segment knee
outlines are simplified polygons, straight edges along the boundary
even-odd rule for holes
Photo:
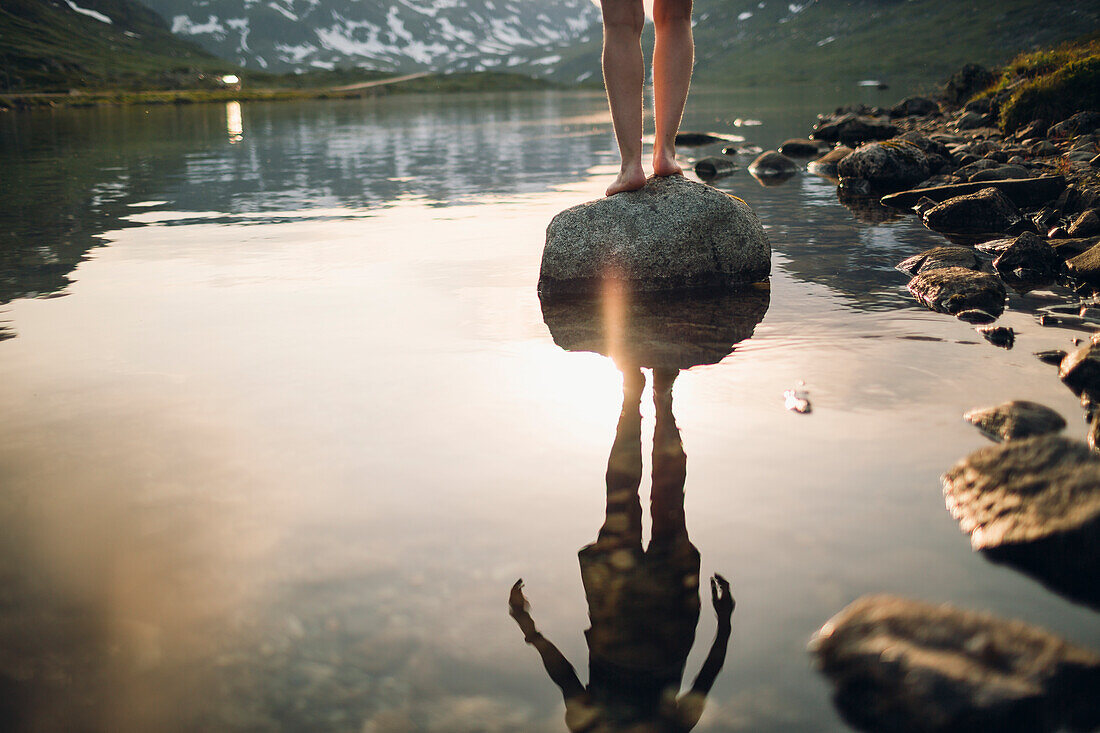
[[[609,34],[635,36],[640,37],[643,28],[645,17],[641,0],[603,0],[601,4],[604,30]]]
[[[686,25],[690,27],[692,11],[692,0],[655,0],[653,15],[656,29],[660,29]]]

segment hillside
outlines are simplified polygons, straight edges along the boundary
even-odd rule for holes
[[[400,0],[361,2],[342,0],[271,0],[261,3],[254,0],[142,0],[162,15],[180,37],[191,39],[213,53],[252,69],[284,72],[303,69],[329,69],[353,66],[396,72],[431,70],[445,71],[528,70],[541,74],[553,69],[561,51],[598,36],[599,10],[590,0]]]
[[[0,7],[0,91],[66,91],[71,88],[149,86],[173,87],[194,86],[201,71],[221,73],[235,66],[218,59],[190,42],[175,37],[156,13],[131,0],[4,0]]]

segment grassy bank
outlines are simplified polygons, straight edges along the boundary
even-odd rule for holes
[[[558,87],[555,83],[522,75],[497,72],[479,72],[455,74],[431,74],[387,84],[388,75],[375,72],[366,72],[345,77],[331,78],[323,76],[299,75],[306,78],[283,79],[287,86],[278,86],[281,78],[268,75],[253,75],[246,77],[241,89],[198,89],[152,90],[97,89],[77,90],[67,93],[36,93],[0,94],[0,108],[25,109],[64,107],[91,107],[105,105],[139,105],[221,103],[232,101],[296,101],[316,99],[353,99],[399,93],[446,93],[539,90]],[[250,88],[249,81],[267,83],[273,86]],[[309,86],[322,81],[337,82],[341,85]],[[354,84],[375,84],[356,88],[343,88]]]

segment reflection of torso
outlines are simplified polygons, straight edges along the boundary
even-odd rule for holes
[[[674,696],[679,690],[686,660],[693,643],[700,610],[699,588],[699,552],[685,537],[663,542],[652,542],[644,553],[638,546],[606,548],[595,542],[579,552],[582,579],[588,603],[591,626],[586,632],[590,654],[590,692],[595,698],[608,694],[619,699],[634,688],[638,694],[672,687]]]

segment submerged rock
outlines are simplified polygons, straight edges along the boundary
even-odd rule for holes
[[[699,147],[705,145],[723,142],[727,140],[720,136],[709,133],[699,132],[678,132],[675,137],[675,145],[687,147]]]
[[[895,267],[898,270],[913,277],[922,272],[951,267],[959,267],[967,269],[977,269],[980,261],[973,251],[965,247],[953,246],[942,246],[932,248],[904,260]]]
[[[1022,221],[1020,212],[1010,199],[995,188],[986,188],[977,192],[950,199],[927,211],[924,216],[924,223],[931,229],[938,232],[973,236],[995,234],[1007,232]]]
[[[837,170],[841,178],[865,179],[876,189],[895,189],[912,185],[926,179],[930,173],[927,156],[917,145],[908,141],[892,141],[869,143],[858,148],[839,162]]]
[[[767,284],[755,284],[731,292],[669,293],[610,292],[584,297],[542,302],[543,317],[554,341],[561,349],[597,353],[613,358],[618,364],[650,368],[687,369],[695,366],[718,363],[732,352],[736,344],[752,336],[755,327],[763,318],[770,304],[770,290]],[[609,320],[608,312],[614,312],[618,318]]]
[[[539,295],[546,298],[598,292],[609,283],[616,283],[628,289],[642,291],[723,288],[765,280],[770,272],[770,246],[759,219],[745,201],[680,176],[650,178],[644,188],[575,206],[556,215],[548,227],[539,281]]]
[[[819,666],[834,686],[834,702],[845,719],[861,730],[897,733],[1039,733],[1053,731],[1070,722],[1091,726],[1100,720],[1095,693],[1100,682],[1100,656],[1074,646],[1038,627],[942,605],[936,605],[885,595],[872,595],[858,599],[827,622],[812,639],[810,649]]]
[[[1062,350],[1053,349],[1036,352],[1033,353],[1038,359],[1044,363],[1051,365],[1059,365],[1066,356],[1066,352]]]
[[[748,170],[750,174],[759,179],[764,178],[788,178],[798,171],[798,164],[778,151],[765,151],[749,164]]]
[[[1065,261],[1045,240],[1030,232],[1025,232],[1018,237],[993,260],[993,267],[1011,284],[1025,284],[1031,288],[1055,282],[1061,275],[1065,268]]]
[[[1058,432],[1065,428],[1066,422],[1057,412],[1043,405],[1028,401],[1012,401],[994,407],[970,410],[964,415],[964,419],[979,429],[984,435],[998,442],[1018,439]]]
[[[1050,434],[1006,442],[974,452],[943,475],[945,503],[963,531],[970,535],[972,548],[985,552],[991,559],[1009,564],[1032,575],[1064,595],[1095,606],[1100,600],[1100,584],[1095,583],[1100,571],[1100,458],[1081,442]]]
[[[930,309],[953,315],[958,315],[967,311],[980,310],[994,317],[1003,313],[1006,290],[1000,279],[994,276],[959,267],[947,267],[918,273],[908,284],[908,289],[916,299]]]

